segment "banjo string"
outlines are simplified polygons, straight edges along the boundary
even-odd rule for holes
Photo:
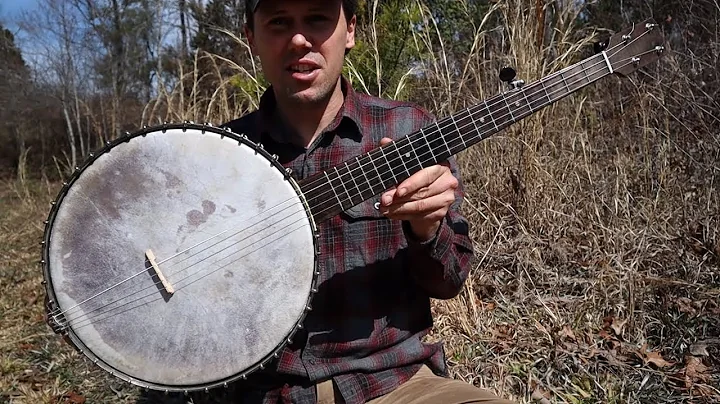
[[[481,109],[486,108],[495,107],[504,103],[506,99],[502,97],[485,106],[482,102],[466,109],[466,115],[461,118],[446,117],[437,122],[437,130],[434,129],[425,133],[421,131],[417,132],[410,137],[415,136],[415,139],[411,139],[411,142],[420,138],[423,136],[428,137],[441,133],[442,130],[449,129],[456,124],[453,121],[470,117]],[[564,79],[570,79],[579,76],[587,75],[587,71],[599,66],[603,67],[600,71],[604,70],[607,62],[604,59],[589,66],[580,72],[568,76]],[[649,30],[643,33],[626,44],[621,42],[606,50],[607,54],[619,47],[625,47],[629,46],[650,32]],[[530,96],[535,96],[544,93],[548,96],[556,94],[559,90],[546,91],[545,87],[533,93],[525,94],[525,97]],[[573,68],[573,66],[569,66],[560,70],[545,77],[544,80],[558,77]],[[310,189],[311,191],[323,186],[324,178],[319,178],[308,184],[308,186],[319,184],[317,187]],[[508,113],[498,117],[498,119],[503,119],[509,116],[512,116],[512,112],[517,112],[526,107],[512,109],[508,108]],[[632,64],[632,56],[618,61],[631,61],[614,70],[618,70]],[[493,130],[488,130],[478,136],[474,136],[469,139],[482,138]],[[460,130],[469,128],[475,124],[471,119],[472,123],[464,125],[456,129]],[[641,56],[656,51],[652,49],[633,56]],[[568,85],[573,85],[584,80],[581,76],[579,79],[568,83]],[[393,158],[387,165],[393,164],[402,158]],[[338,179],[342,178],[346,175],[352,175],[352,170],[339,176]],[[363,169],[367,165],[361,164],[357,169]],[[368,157],[370,161],[369,167],[373,164],[372,158]],[[423,164],[433,160],[431,159],[423,161]],[[452,146],[453,147],[460,146],[460,143]],[[441,144],[435,150],[442,148]],[[608,55],[611,58],[614,54]],[[424,153],[423,158],[428,153]]]
[[[232,244],[217,251],[208,256],[201,259],[177,271],[171,272],[173,273],[168,272],[168,275],[176,275],[210,258],[240,243],[253,236],[258,233],[255,233],[248,235]],[[134,292],[127,294],[113,301],[107,303],[103,306],[98,307],[88,312],[83,313],[86,315],[90,314],[96,311],[101,310],[107,306],[111,305],[149,289],[153,286],[158,286],[163,283],[160,281]],[[193,254],[179,262],[177,262],[167,268],[172,268],[185,261],[191,257],[201,253],[201,252],[206,251],[211,247],[218,246],[222,242],[218,242],[207,248]],[[293,216],[297,216],[298,212],[294,212],[269,225],[263,223],[264,226],[271,227],[276,225],[280,226],[281,222]],[[70,309],[65,310],[67,311],[57,314],[65,314],[68,318],[70,314]],[[272,235],[285,230],[281,229],[268,235]],[[232,236],[228,236],[223,241],[230,239]],[[235,235],[242,233],[243,231],[235,232]],[[173,281],[175,283],[185,278]],[[261,221],[255,224],[261,224],[264,221]],[[275,214],[269,216],[273,218]],[[303,218],[307,217],[303,213]],[[291,225],[298,222],[297,221],[290,224]]]
[[[119,306],[114,307],[92,316],[84,315],[68,320],[74,328],[80,328],[92,324],[95,320],[102,321],[152,302],[159,301],[163,297],[157,297],[157,291],[153,291],[136,299],[124,303]],[[267,242],[228,263],[214,269],[199,277],[184,284],[181,282],[203,271],[203,268],[174,282],[178,286],[175,291],[177,291],[189,286],[214,273],[254,253],[294,232],[306,227],[305,216],[288,225],[291,226],[296,223],[301,223],[290,231],[286,228],[273,233],[276,234],[281,233],[280,236],[268,241],[267,238],[262,240]],[[104,314],[110,313],[125,306],[140,302],[140,303],[120,312],[113,313],[101,318]],[[222,259],[228,259],[232,256],[244,251],[241,249],[230,254]],[[145,298],[155,296],[156,298],[149,301],[144,301]],[[110,305],[106,305],[101,307],[104,309]],[[72,322],[77,320],[77,324]],[[146,287],[144,290],[150,289]]]
[[[114,288],[144,273],[148,269],[143,267],[143,270],[132,276],[88,298],[72,307],[67,309],[63,311],[58,311],[53,315],[66,314],[72,309],[77,308],[81,305],[87,303],[88,301],[108,292]],[[176,257],[213,239],[223,234],[227,233],[230,229],[224,231],[203,241],[176,254],[161,261],[163,263],[167,262]],[[241,230],[226,238],[217,243],[214,244],[186,258],[179,262],[183,262],[189,258],[200,253],[201,252],[205,251],[209,248],[214,246],[230,238],[231,237],[247,230],[247,228]],[[632,58],[627,58],[623,60],[631,60],[620,67],[620,69],[633,63]],[[271,210],[278,206],[281,206],[289,201],[293,201],[295,199],[291,199],[280,203],[274,207],[268,209]],[[564,72],[567,68],[548,76],[548,78],[558,75]],[[567,78],[573,78],[573,76],[579,76],[583,74],[588,74],[584,71],[579,73],[575,73]],[[644,54],[650,53],[656,51],[653,49],[642,53],[636,56],[640,56]],[[599,62],[594,65],[590,66],[590,68],[600,65],[605,64],[604,60],[601,62]],[[480,139],[489,132],[481,133],[479,135]],[[501,117],[506,117],[508,114],[512,115],[512,110],[508,109],[509,113]],[[580,79],[571,83],[574,84],[585,79],[581,78]],[[203,259],[190,266],[193,266],[205,260]],[[471,125],[469,124],[462,126],[463,129],[468,127]],[[396,158],[392,158],[393,163],[400,159]],[[151,287],[160,284],[160,282],[155,282]],[[552,91],[547,95],[553,94],[559,90]],[[318,214],[323,213],[329,209],[325,209],[325,210],[318,212]],[[431,156],[434,151],[433,149],[429,149]],[[430,159],[423,161],[425,162],[432,161],[432,155]],[[496,103],[487,105],[496,105],[500,103],[500,100]],[[435,134],[439,132],[439,128],[438,131],[431,132],[431,134]],[[289,207],[291,207],[296,204],[300,204],[300,202],[296,202]],[[540,93],[540,91],[537,92],[530,95],[535,95]],[[253,218],[249,218],[242,222],[248,221]],[[319,196],[323,195],[331,191],[327,191]],[[440,121],[446,123],[447,119]],[[424,159],[427,153],[422,155]],[[517,112],[520,109],[518,108],[514,110]],[[318,187],[314,188],[311,188],[311,190],[317,189]],[[182,270],[175,272],[177,273],[182,272]],[[641,37],[637,37],[633,41],[638,39]],[[256,224],[254,224],[248,227],[252,227]],[[468,108],[468,112],[472,109]],[[449,128],[449,125],[444,127]],[[453,145],[454,148],[457,145]],[[272,215],[278,214],[278,212]],[[245,238],[250,237],[249,235]],[[224,248],[226,249],[231,246]],[[439,148],[443,146],[438,146]],[[260,216],[257,215],[253,217]],[[288,208],[282,209],[284,210]],[[255,223],[257,224],[261,222]],[[175,263],[175,265],[179,263]],[[188,267],[184,268],[187,269]],[[107,306],[101,306],[106,307]]]

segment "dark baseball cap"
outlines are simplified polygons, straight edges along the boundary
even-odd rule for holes
[[[260,0],[246,0],[246,7],[253,12],[257,9],[257,7],[260,2]]]

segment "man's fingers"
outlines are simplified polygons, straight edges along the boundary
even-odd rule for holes
[[[400,204],[395,204],[381,209],[381,212],[390,218],[401,220],[411,220],[419,217],[432,216],[431,219],[436,219],[444,217],[449,207],[455,199],[454,193],[450,192],[443,193],[419,200],[410,201]]]

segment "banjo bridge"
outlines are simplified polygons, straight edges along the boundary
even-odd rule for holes
[[[173,287],[166,278],[160,269],[156,261],[156,258],[154,254],[151,249],[148,249],[145,254],[148,261],[150,265],[149,270],[151,267],[157,277],[158,277],[164,288],[166,293],[170,295],[174,294],[175,291]]]

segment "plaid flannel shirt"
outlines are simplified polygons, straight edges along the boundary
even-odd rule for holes
[[[315,384],[331,378],[347,404],[361,403],[392,391],[415,374],[426,363],[436,374],[447,375],[442,343],[430,344],[421,341],[432,326],[430,298],[448,299],[458,294],[467,276],[473,254],[468,222],[457,212],[462,199],[462,183],[457,192],[458,197],[433,240],[422,243],[414,239],[407,223],[386,218],[373,206],[379,195],[319,224],[320,244],[318,291],[312,302],[313,309],[304,322],[304,327],[269,368],[250,376],[246,384],[254,393],[235,398],[239,402],[278,402],[315,403]],[[295,178],[299,180],[333,167],[349,159],[378,147],[381,137],[398,139],[432,123],[433,119],[427,112],[411,104],[384,100],[355,92],[343,77],[344,104],[334,120],[307,149],[290,143],[291,131],[278,115],[272,88],[263,95],[258,111],[223,125],[263,145],[268,152],[278,155],[283,166],[292,168]],[[450,158],[451,171],[459,178],[456,162]]]

